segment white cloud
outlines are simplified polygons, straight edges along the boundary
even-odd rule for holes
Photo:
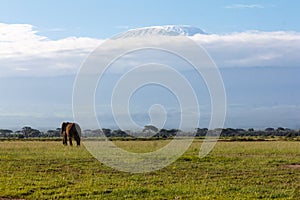
[[[52,76],[72,73],[76,73],[84,59],[99,45],[105,40],[85,37],[69,37],[57,40],[52,40],[47,37],[40,35],[35,29],[35,27],[29,24],[0,24],[0,76]],[[212,34],[208,35],[200,34],[189,37],[205,48],[219,67],[261,67],[259,66],[284,67],[289,66],[296,67],[300,67],[300,61],[299,57],[300,47],[300,33],[296,32],[288,32],[282,31],[272,32],[248,31],[247,32],[233,33],[224,35]],[[118,46],[114,46],[107,52],[108,56],[112,50],[118,49]],[[134,60],[134,58],[128,60],[127,65]],[[141,57],[139,60],[145,61]]]
[[[260,8],[264,8],[264,6],[259,4],[233,4],[225,6],[225,8],[230,9],[249,9]]]
[[[17,71],[29,71],[31,69],[26,68],[18,67],[14,69]]]
[[[6,24],[0,23],[0,68],[1,72],[0,76],[9,76],[28,75],[32,76],[49,75],[56,75],[64,73],[69,70],[76,72],[76,71],[85,57],[102,42],[102,40],[84,37],[70,37],[58,40],[52,40],[44,36],[39,35],[34,26],[27,24]]]
[[[300,59],[298,53],[300,50],[300,33],[294,32],[283,32],[285,31],[271,32],[249,31],[248,32],[234,33],[223,35],[211,34],[213,35],[203,35],[199,34],[191,37],[193,40],[202,45],[210,54],[219,67],[258,67],[263,66],[276,67],[300,67]]]

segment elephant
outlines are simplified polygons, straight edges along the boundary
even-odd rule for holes
[[[63,138],[63,145],[67,145],[67,141],[69,138],[69,143],[72,147],[72,139],[74,138],[77,144],[77,146],[80,146],[80,142],[81,130],[80,126],[76,123],[67,122],[63,122],[61,126],[61,134]]]

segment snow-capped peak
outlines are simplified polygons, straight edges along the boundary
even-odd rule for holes
[[[188,36],[192,36],[198,34],[207,34],[202,30],[196,27],[187,25],[167,25],[163,26],[157,26],[145,27],[141,28],[131,29],[120,36],[123,37],[133,37],[138,36],[157,35],[177,36],[179,35]]]

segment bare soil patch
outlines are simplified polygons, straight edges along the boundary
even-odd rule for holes
[[[300,164],[290,164],[288,165],[284,165],[284,167],[291,168],[295,168],[300,169]]]

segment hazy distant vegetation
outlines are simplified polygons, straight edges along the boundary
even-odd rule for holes
[[[171,138],[178,134],[181,136],[190,136],[193,134],[186,132],[184,132],[178,129],[159,129],[154,126],[148,126],[145,126],[144,130],[139,132],[127,131],[122,130],[118,129],[115,130],[106,128],[93,130],[89,129],[83,130],[82,137],[95,137],[103,135],[110,138],[141,138],[164,139]],[[221,129],[221,137],[228,137],[233,138],[237,137],[241,138],[246,137],[287,137],[291,138],[300,136],[300,130],[295,130],[281,127],[275,128],[270,127],[263,130],[256,130],[252,128],[246,129],[236,128],[225,128]],[[60,128],[53,129],[45,131],[41,131],[37,129],[32,128],[28,126],[24,126],[21,130],[15,131],[8,129],[0,129],[0,138],[11,138],[15,139],[32,138],[56,138],[61,137]],[[208,131],[211,131],[206,128],[197,128],[194,134],[197,137],[205,137]]]

